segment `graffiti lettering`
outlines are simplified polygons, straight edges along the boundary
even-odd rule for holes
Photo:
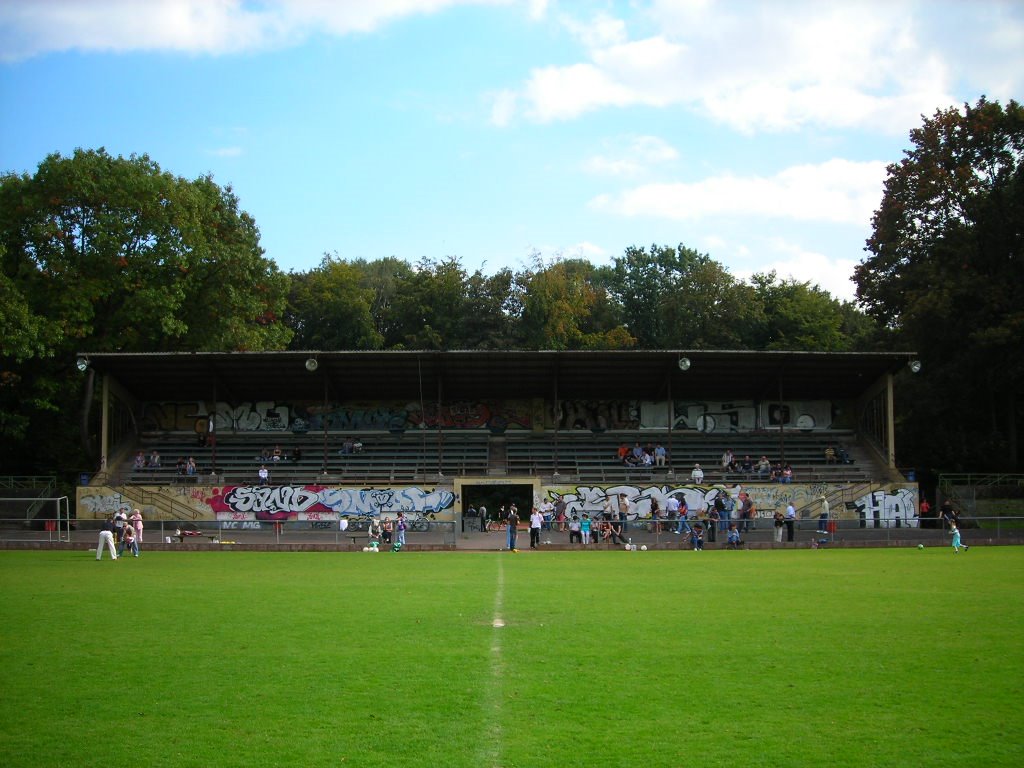
[[[131,512],[131,506],[119,493],[109,495],[94,495],[82,496],[79,502],[80,508],[79,516],[84,518],[90,516],[94,519],[101,519],[120,511],[124,511],[127,514]]]
[[[305,511],[320,502],[320,493],[301,487],[290,486],[270,487],[239,486],[230,490],[224,497],[224,502],[232,511],[245,512],[276,512],[280,511],[295,512]]]
[[[869,528],[900,527],[918,527],[919,521],[916,514],[917,504],[916,494],[909,488],[900,488],[892,491],[878,490],[860,497],[852,504],[864,525]]]

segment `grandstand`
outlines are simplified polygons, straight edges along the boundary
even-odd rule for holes
[[[452,430],[406,434],[364,432],[345,435],[360,439],[363,448],[357,453],[342,454],[342,436],[329,435],[326,451],[321,436],[259,433],[219,436],[215,446],[198,443],[194,434],[143,434],[133,446],[148,456],[155,450],[162,456],[160,468],[133,469],[130,449],[105,478],[119,483],[138,484],[200,483],[215,474],[217,483],[255,483],[260,465],[267,466],[274,484],[420,482],[440,476],[537,476],[608,482],[685,479],[696,462],[701,464],[708,482],[739,483],[760,480],[758,472],[722,471],[719,458],[727,447],[757,459],[762,455],[792,465],[796,482],[837,482],[862,483],[886,474],[870,452],[859,447],[851,430],[834,430],[819,434],[786,436],[781,442],[777,434],[677,436],[665,467],[627,467],[615,455],[619,444],[652,443],[650,435],[628,431],[602,434],[540,433],[494,435]],[[850,463],[826,463],[825,450],[829,446],[843,445],[850,453]],[[198,470],[194,476],[181,475],[175,467],[179,458],[194,457]],[[263,451],[279,445],[283,456],[278,461],[260,456]]]
[[[666,350],[633,352],[311,352],[81,355],[93,410],[86,416],[105,464],[78,492],[95,515],[124,501],[150,506],[150,516],[199,520],[257,520],[266,515],[320,523],[349,514],[337,498],[366,515],[430,505],[431,519],[456,520],[471,489],[506,487],[538,502],[586,490],[591,505],[601,493],[634,492],[641,517],[652,495],[733,493],[741,486],[767,510],[792,497],[809,509],[828,493],[838,510],[878,519],[897,507],[901,520],[915,515],[916,483],[900,474],[894,464],[892,394],[896,375],[913,355],[906,353],[801,353]],[[745,455],[791,465],[794,482],[785,488],[754,471],[722,470],[720,458],[727,448],[741,461]],[[622,444],[663,445],[668,455],[664,466],[625,466],[616,453]],[[260,486],[260,466],[269,470],[268,487],[301,491],[306,507],[287,507],[288,493],[272,494],[260,509],[234,502]],[[160,453],[160,467],[134,465],[135,456]],[[829,446],[842,449],[845,462],[826,461]],[[697,462],[704,469],[704,480],[694,484],[689,473]],[[176,465],[191,457],[196,471],[187,475]],[[371,491],[378,506],[366,508]]]

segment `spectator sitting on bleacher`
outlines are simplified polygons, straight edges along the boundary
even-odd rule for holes
[[[272,454],[272,460],[275,462],[279,462],[282,457],[282,451],[280,445],[275,445]]]
[[[289,459],[293,462],[297,462],[301,461],[302,455],[302,451],[300,446],[296,446],[293,450]]]
[[[198,472],[197,464],[193,456],[189,456],[185,466],[185,474],[191,476],[195,476]]]
[[[260,457],[259,455],[259,460],[263,462],[269,461],[271,458],[271,451],[269,447],[264,447],[261,452]]]
[[[660,467],[666,465],[667,455],[666,450],[662,444],[658,443],[655,448],[654,453],[654,459],[655,465]]]
[[[625,463],[630,466],[637,466],[641,465],[643,461],[644,451],[639,442],[636,442],[634,448],[629,452],[625,458]]]
[[[830,444],[824,449],[824,457],[826,464],[833,464],[837,463],[837,456],[835,448]]]
[[[149,458],[149,468],[161,468],[161,459],[160,455],[158,451],[154,449],[151,454]]]
[[[730,447],[722,454],[721,461],[721,467],[723,472],[730,472],[735,471],[736,465],[733,452]]]
[[[258,472],[259,485],[264,486],[269,483],[269,472],[265,465],[261,465],[261,466]]]
[[[704,478],[704,473],[699,463],[696,463],[691,473],[691,480],[694,482],[699,483],[703,482]]]
[[[749,477],[753,472],[753,463],[750,456],[746,455],[741,463],[740,468],[743,473]]]
[[[650,467],[654,465],[654,458],[652,454],[646,451],[645,451],[642,458],[642,462],[641,462],[644,467]]]
[[[758,463],[758,472],[760,479],[766,480],[770,479],[772,469],[770,462],[766,456],[762,455]]]
[[[777,462],[772,466],[771,475],[771,482],[781,482],[782,478],[783,468],[781,462]]]
[[[179,475],[185,475],[185,470],[186,462],[184,457],[180,457],[176,464],[176,473]]]
[[[145,453],[141,450],[139,450],[135,457],[133,467],[136,470],[145,468],[146,464]]]
[[[783,468],[780,482],[787,484],[791,484],[793,481],[793,469],[791,464],[787,463]]]
[[[840,445],[837,451],[839,461],[843,464],[851,464],[853,463],[846,448],[844,446]]]
[[[352,453],[360,453],[363,449],[363,443],[358,439],[360,438],[355,438],[352,443]]]
[[[344,455],[348,455],[353,453],[354,449],[354,443],[351,437],[346,437],[342,444],[339,454]]]
[[[727,549],[738,549],[741,545],[740,533],[737,527],[736,523],[730,523],[727,535]]]

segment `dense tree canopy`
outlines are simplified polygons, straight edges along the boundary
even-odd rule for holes
[[[77,351],[259,350],[283,347],[292,334],[282,321],[288,278],[263,254],[254,220],[239,209],[235,195],[204,176],[191,182],[164,172],[147,157],[114,158],[102,150],[48,156],[33,175],[7,175],[0,178],[0,280],[3,378],[0,382],[0,421],[5,437],[1,450],[21,461],[34,454],[51,455],[43,429],[48,423],[73,424],[81,399],[81,381],[69,375]],[[51,430],[66,445],[65,428]]]
[[[1020,301],[1024,290],[1024,108],[1012,100],[1005,107],[982,98],[974,105],[938,111],[910,133],[911,146],[902,161],[889,166],[883,199],[873,219],[873,233],[866,246],[870,254],[857,269],[858,296],[870,315],[891,329],[901,346],[918,349],[925,366],[922,373],[900,389],[910,398],[899,410],[904,416],[902,444],[909,454],[935,467],[951,469],[1019,468],[1017,441],[1024,381],[1024,304]]]

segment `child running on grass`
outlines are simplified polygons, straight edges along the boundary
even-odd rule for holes
[[[952,546],[954,550],[954,553],[958,553],[961,546],[961,536],[960,531],[956,524],[952,522],[950,532],[952,536]],[[970,548],[965,543],[962,548],[966,551]]]

